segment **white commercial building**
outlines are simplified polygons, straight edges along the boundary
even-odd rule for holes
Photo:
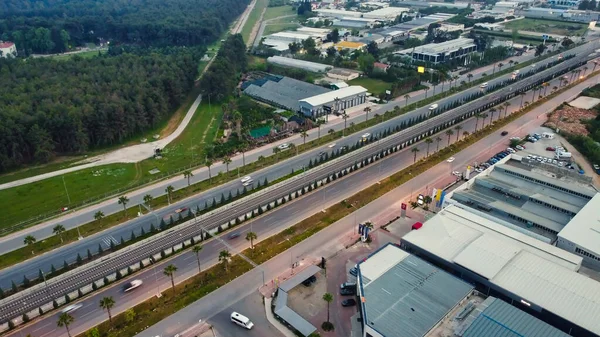
[[[525,309],[539,318],[576,336],[591,336],[600,334],[600,282],[594,280],[577,272],[582,262],[582,258],[553,246],[536,240],[528,236],[498,224],[492,219],[485,217],[485,213],[462,208],[458,205],[450,205],[426,222],[420,229],[412,231],[404,236],[401,241],[404,249],[438,265],[452,270],[463,279],[476,284],[477,288],[488,295],[499,297],[519,308]]]
[[[12,42],[4,41],[0,41],[0,57],[6,57],[4,58],[11,57],[15,57],[17,54],[16,45]]]
[[[360,18],[362,17],[363,13],[354,11],[341,10],[335,9],[318,9],[313,11],[313,12],[317,13],[317,15],[325,17],[329,17],[341,19],[345,17],[349,17]]]
[[[362,17],[374,19],[384,21],[390,21],[394,20],[397,16],[401,15],[401,13],[410,11],[410,8],[394,7],[387,7],[385,8],[381,8],[367,13],[363,13]]]
[[[299,101],[300,111],[304,115],[316,118],[326,115],[331,111],[339,111],[362,104],[366,102],[367,90],[361,86],[350,86],[341,89],[306,98]]]
[[[442,43],[433,43],[403,50],[394,53],[397,54],[407,55],[417,61],[430,62],[435,64],[442,63],[455,58],[460,57],[476,52],[477,47],[476,46],[473,39],[465,38],[459,38],[454,40],[450,40]]]
[[[305,40],[312,37],[316,44],[320,44],[322,41],[321,37],[323,34],[311,32],[293,32],[287,31],[285,32],[280,32],[269,35],[265,37],[265,41],[278,41],[290,43],[297,42],[295,43],[300,43]]]
[[[326,72],[334,67],[326,64],[322,64],[318,63],[295,59],[286,57],[276,56],[272,56],[267,58],[267,62],[283,66],[295,68],[302,69],[313,72],[321,72],[319,73]]]
[[[590,266],[597,270],[600,270],[600,193],[598,193],[586,204],[558,234],[557,246],[563,249],[576,254],[582,256],[584,261],[584,265]]]

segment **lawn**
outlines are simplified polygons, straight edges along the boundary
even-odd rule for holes
[[[533,19],[525,18],[527,19],[514,20],[509,22],[504,25],[507,30],[521,30],[560,35],[567,36],[571,36],[575,35],[580,36],[584,33],[587,28],[587,24],[559,21],[539,19]]]
[[[269,0],[257,0],[257,1],[253,9],[249,15],[247,20],[241,32],[244,42],[249,43],[249,39],[252,32],[253,27],[259,20],[264,9],[267,7]]]
[[[274,18],[276,18],[282,16],[292,15],[296,15],[296,11],[294,10],[292,6],[279,6],[277,7],[268,7],[264,15],[263,20],[268,20]]]
[[[293,30],[299,27],[299,24],[295,23],[278,23],[274,24],[267,24],[264,29],[263,36],[276,33],[282,31]]]
[[[91,51],[87,51],[79,53],[60,55],[52,56],[50,57],[56,60],[67,60],[75,56],[76,55],[83,58],[90,58],[106,52],[106,50],[95,50]]]
[[[390,83],[381,80],[364,77],[360,77],[347,82],[350,85],[357,85],[362,86],[374,95],[378,95],[385,92],[385,91],[390,89],[391,85]]]

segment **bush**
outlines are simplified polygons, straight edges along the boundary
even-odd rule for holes
[[[330,322],[323,322],[321,328],[325,331],[333,331],[334,329],[334,325]]]

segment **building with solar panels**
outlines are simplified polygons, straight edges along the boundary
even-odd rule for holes
[[[371,255],[364,261],[358,264],[357,284],[363,337],[435,337],[439,336],[460,337],[568,337],[568,334],[498,298],[486,295],[474,289],[474,285],[470,284],[439,268],[407,252],[392,244],[388,244]]]

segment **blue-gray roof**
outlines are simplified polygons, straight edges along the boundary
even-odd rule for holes
[[[430,264],[412,255],[409,255],[373,280],[367,280],[363,283],[365,302],[364,322],[384,336],[411,337],[422,337],[434,326],[454,307],[471,292],[473,286]]]
[[[569,335],[501,300],[493,297],[489,297],[479,306],[484,309],[474,310],[466,320],[473,320],[470,325],[462,335],[462,337],[569,337]]]
[[[287,77],[283,77],[278,81],[274,81],[270,79],[263,81],[255,81],[244,89],[244,93],[256,99],[266,102],[275,106],[287,109],[293,111],[299,110],[299,100],[328,92],[332,90],[320,86],[304,82]]]

